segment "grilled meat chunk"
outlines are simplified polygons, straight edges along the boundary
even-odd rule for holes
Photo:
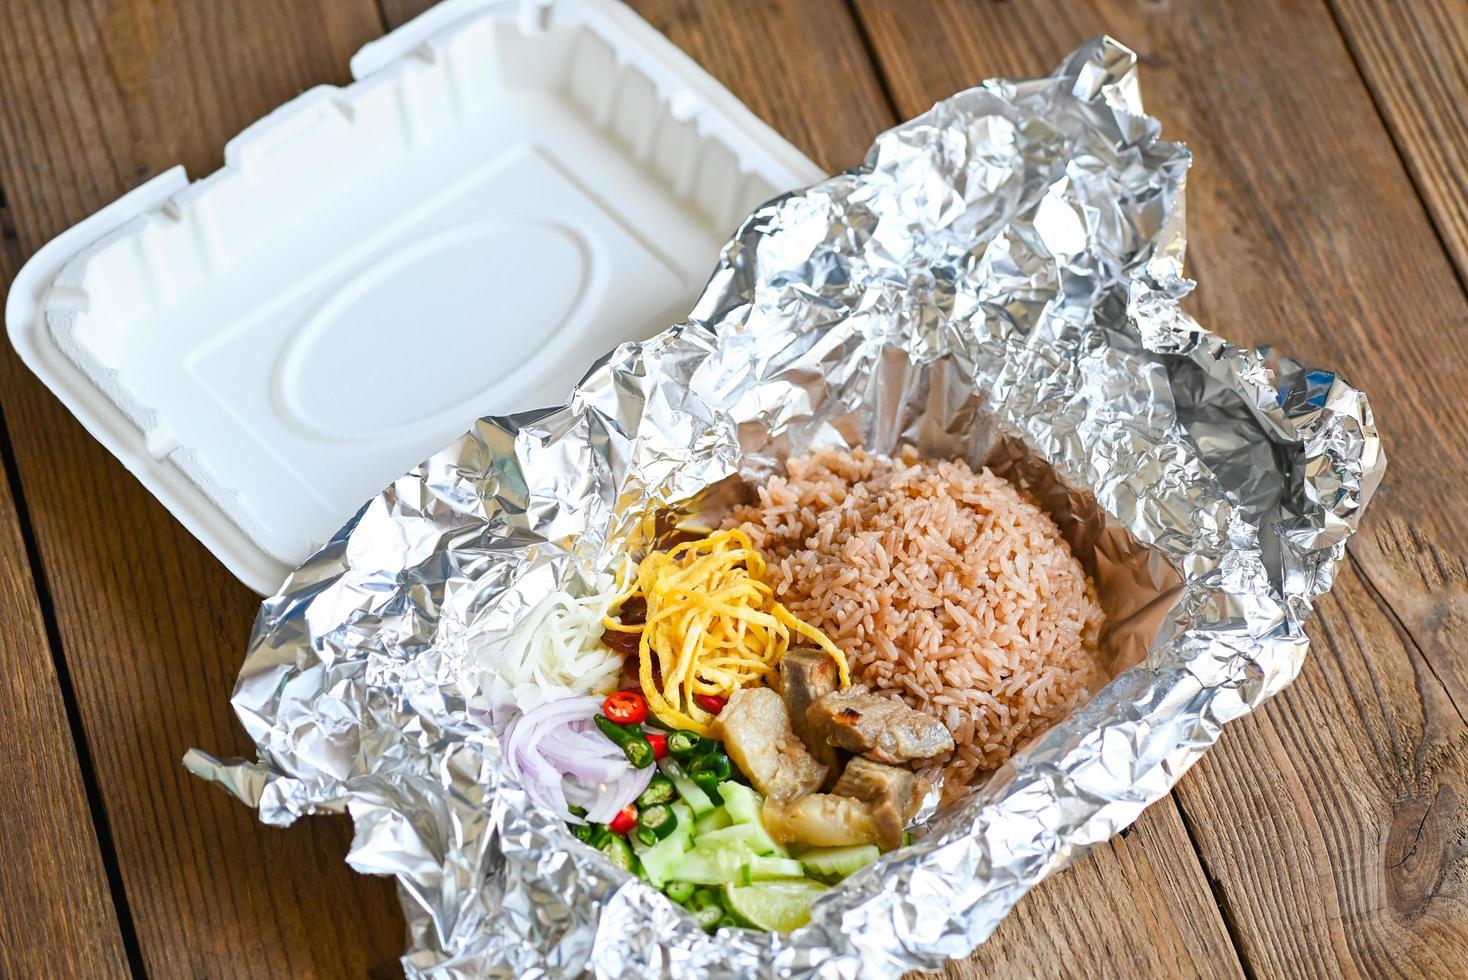
[[[832,790],[832,794],[859,799],[869,805],[877,834],[877,842],[885,851],[901,846],[903,832],[919,808],[921,801],[917,777],[910,770],[875,762],[859,756],[852,758]]]
[[[952,736],[943,724],[933,717],[909,707],[900,700],[871,694],[858,686],[826,694],[809,707],[806,718],[808,728],[812,735],[840,748],[860,754],[879,762],[898,764],[917,759],[925,759],[954,748]]]
[[[837,758],[834,747],[824,739],[811,737],[806,713],[810,706],[823,696],[837,690],[839,685],[839,672],[835,661],[824,651],[812,648],[789,650],[781,659],[777,673],[772,676],[778,680],[778,689],[788,709],[793,729],[818,762],[828,767],[828,781],[836,775]]]
[[[759,790],[771,799],[782,800],[814,792],[820,787],[827,774],[827,767],[816,761],[794,732],[784,703],[777,693],[767,687],[749,687],[735,691],[717,717],[718,732],[731,759]]]
[[[826,847],[881,843],[876,821],[869,805],[855,798],[825,794],[814,794],[794,800],[767,799],[762,807],[761,818],[766,829],[774,839],[780,842],[799,842],[813,846]]]

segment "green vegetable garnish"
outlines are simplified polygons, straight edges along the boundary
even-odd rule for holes
[[[654,840],[660,840],[669,836],[677,825],[677,819],[669,805],[660,803],[641,809],[638,818],[638,828],[639,832],[644,829],[649,830],[654,836]],[[643,839],[640,834],[638,839]]]
[[[602,715],[597,715],[593,719],[599,730],[615,744],[622,748],[630,763],[637,768],[645,768],[653,763],[655,756],[654,748],[644,735],[640,726],[635,724],[619,725]]]
[[[659,773],[653,776],[648,786],[638,798],[636,802],[639,809],[673,802],[677,796],[676,789],[673,782],[665,775]]]
[[[718,743],[712,740],[704,738],[696,732],[689,730],[679,730],[671,733],[668,737],[668,753],[681,762],[690,762],[695,758],[717,748]]]

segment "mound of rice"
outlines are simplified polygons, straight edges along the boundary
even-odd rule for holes
[[[947,723],[957,749],[940,763],[945,779],[944,797],[952,799],[980,775],[1001,765],[1019,745],[1066,715],[1083,698],[1096,673],[1096,650],[1103,617],[1092,585],[1051,519],[1010,484],[986,469],[976,473],[963,462],[919,460],[909,447],[896,459],[862,452],[825,451],[788,462],[788,478],[775,478],[759,492],[759,503],[735,509],[725,526],[742,526],[769,559],[769,580],[791,612],[826,631],[851,660],[853,678],[876,691],[894,693]]]

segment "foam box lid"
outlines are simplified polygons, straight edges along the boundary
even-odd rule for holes
[[[361,49],[350,62],[354,83],[309,90],[228,141],[221,170],[193,183],[175,166],[47,243],[19,272],[6,305],[7,332],[23,360],[111,452],[246,585],[267,594],[387,483],[464,431],[474,418],[558,404],[595,359],[622,341],[645,338],[686,315],[738,220],[764,200],[819,179],[821,172],[655,30],[615,0],[450,0]]]

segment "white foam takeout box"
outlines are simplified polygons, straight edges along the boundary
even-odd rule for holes
[[[655,30],[614,0],[448,1],[360,50],[351,60],[352,85],[311,88],[227,142],[222,169],[193,183],[175,166],[50,241],[20,272],[6,305],[7,332],[23,360],[111,452],[242,581],[268,593],[384,485],[465,430],[474,418],[560,403],[593,360],[623,340],[644,338],[685,316],[738,220],[764,200],[821,178],[814,166]]]

